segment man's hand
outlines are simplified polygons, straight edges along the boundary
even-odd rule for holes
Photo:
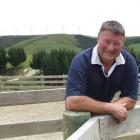
[[[118,103],[111,103],[111,113],[113,116],[114,117],[120,121],[125,121],[128,117],[128,112],[126,108],[126,103],[122,104]]]
[[[125,121],[128,117],[127,104],[128,103],[122,102],[121,103],[116,101],[117,102],[110,102],[112,103],[97,101],[89,97],[85,96],[70,96],[66,98],[66,109],[70,111],[87,111],[97,114],[103,114],[108,113],[114,116],[117,120],[121,121]]]
[[[112,111],[112,115],[120,121],[125,121],[128,117],[128,111],[127,110],[131,109],[135,106],[136,102],[136,100],[128,98],[129,97],[122,97],[117,100],[113,101],[112,100],[111,106],[113,110]]]
[[[131,109],[135,106],[136,102],[136,100],[126,97],[122,97],[117,100],[111,102],[113,103],[116,103],[125,104],[125,106],[128,110]]]

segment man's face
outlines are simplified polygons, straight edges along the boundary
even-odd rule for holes
[[[102,31],[104,32],[100,32],[100,33],[97,40],[98,44],[98,53],[102,63],[104,64],[105,63],[113,63],[116,58],[117,57],[118,57],[123,46],[124,38],[122,35],[117,35],[115,34],[110,31]]]

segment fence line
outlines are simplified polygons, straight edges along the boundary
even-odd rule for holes
[[[40,75],[42,76],[1,76],[0,79],[0,89],[3,90],[22,90],[39,89],[56,88],[61,87],[65,87],[67,78],[67,75],[52,75],[46,76]]]
[[[47,76],[41,75],[39,76],[0,76],[0,90],[23,90],[40,89],[54,88],[65,87],[67,79],[67,75],[49,75]],[[140,84],[140,72],[138,75],[138,81]]]
[[[46,89],[36,90],[20,91],[10,91],[0,92],[0,106],[12,105],[23,104],[29,104],[38,103],[51,102],[64,101],[65,99],[65,88],[57,88],[55,89]]]

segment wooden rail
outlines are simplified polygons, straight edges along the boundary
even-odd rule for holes
[[[67,78],[67,75],[52,75],[48,76],[1,76],[0,79],[0,87],[1,91],[4,90],[24,90],[41,89],[54,88],[65,87]]]
[[[0,106],[14,105],[25,104],[41,103],[48,102],[53,102],[64,101],[65,99],[65,88],[55,88],[53,89],[47,89],[35,90],[19,91],[10,91],[0,92]]]
[[[128,116],[129,116],[127,120],[123,122],[119,123],[118,123],[116,119],[115,119],[110,115],[106,115],[102,116],[94,117],[91,118],[68,138],[66,139],[69,140],[111,140],[115,137],[126,132],[131,131],[136,129],[140,129],[140,105],[138,105],[133,109],[128,112]]]
[[[1,92],[3,90],[25,90],[40,89],[57,88],[61,87],[65,87],[67,78],[67,75],[51,75],[47,76],[42,75],[38,76],[0,76],[0,88]],[[140,84],[140,72],[138,75],[138,81]]]
[[[5,139],[10,140],[15,139],[19,140],[23,138],[24,139],[33,139],[31,140],[38,139],[42,139],[37,136],[43,134],[49,133],[60,132],[62,129],[62,115],[64,108],[65,90],[64,88],[58,88],[56,89],[51,89],[23,91],[12,91],[0,92],[0,117],[1,115],[0,124],[0,140]],[[35,139],[34,136],[30,138],[27,137],[30,135],[36,135]],[[55,114],[53,115],[54,110],[55,110]],[[29,104],[35,104],[33,105],[27,105]],[[41,103],[45,103],[46,104],[39,104]],[[48,102],[53,102],[51,103],[47,103]]]

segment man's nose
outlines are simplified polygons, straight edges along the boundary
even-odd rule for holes
[[[111,41],[108,45],[108,50],[114,50],[114,43],[112,42]]]

